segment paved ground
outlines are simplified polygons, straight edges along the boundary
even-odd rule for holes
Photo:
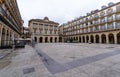
[[[27,45],[25,48],[26,49],[18,49],[14,51],[7,57],[2,60],[0,60],[0,77],[120,77],[120,46],[118,45],[97,44],[88,44],[70,43],[55,43],[49,44],[51,43],[48,43],[44,44],[37,44],[35,48],[33,48]]]

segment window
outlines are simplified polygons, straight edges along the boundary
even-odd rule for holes
[[[50,34],[52,34],[52,31],[50,29]]]
[[[42,34],[42,30],[40,30],[40,34]]]
[[[120,6],[117,6],[116,9],[117,12],[120,12]]]
[[[120,30],[120,22],[117,23],[117,28],[119,28]]]

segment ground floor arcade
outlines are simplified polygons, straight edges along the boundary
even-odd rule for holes
[[[17,33],[12,29],[6,25],[4,23],[0,22],[0,47],[3,46],[8,46],[12,45],[12,42],[14,36],[14,39],[19,38],[20,35]]]
[[[34,38],[35,42],[40,43],[53,43],[62,42],[62,37],[56,36],[35,36]]]
[[[116,31],[111,31],[96,33],[85,34],[70,36],[64,37],[64,41],[67,42],[67,41],[72,42],[76,42],[76,41],[80,43],[90,43],[88,42],[94,43],[98,43],[111,44],[120,44],[120,30],[114,30]]]

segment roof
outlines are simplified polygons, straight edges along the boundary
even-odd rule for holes
[[[33,21],[44,23],[53,24],[59,25],[59,23],[52,21],[47,20],[49,21],[47,21],[43,19],[32,19],[28,21],[30,22],[29,23]]]

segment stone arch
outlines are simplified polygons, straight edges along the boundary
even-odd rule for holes
[[[114,44],[115,43],[114,40],[114,34],[110,33],[108,36],[109,42],[110,44]]]
[[[86,39],[87,44],[89,41],[89,36],[87,34]]]
[[[85,36],[83,36],[82,39],[83,39],[83,43],[85,43]]]
[[[107,35],[103,34],[102,33],[101,38],[102,43],[106,43],[106,36]]]
[[[57,37],[55,37],[55,42],[57,42]]]
[[[62,37],[59,37],[59,42],[62,42]]]
[[[81,36],[79,36],[79,41],[81,44]]]
[[[117,35],[117,44],[120,44],[120,31]]]
[[[94,36],[92,35],[90,36],[91,40],[90,38],[91,43],[94,43]]]
[[[49,42],[48,41],[48,37],[45,37],[45,43]]]
[[[39,43],[42,43],[43,39],[43,37],[40,37],[39,39]]]
[[[37,37],[34,37],[35,42],[37,42]]]
[[[99,43],[99,35],[97,35],[95,36],[96,42],[97,43]]]
[[[51,36],[50,38],[50,42],[52,43],[53,42],[53,38]]]

